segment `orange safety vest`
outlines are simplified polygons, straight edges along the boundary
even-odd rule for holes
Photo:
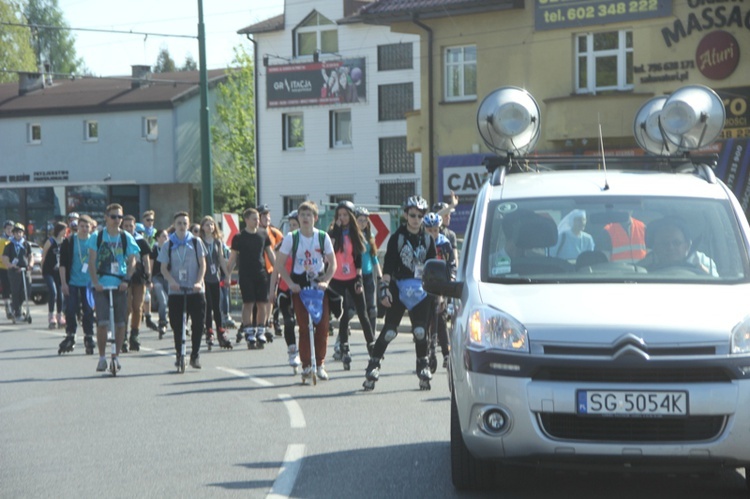
[[[641,260],[646,256],[647,252],[645,241],[645,224],[639,220],[631,218],[631,229],[630,236],[620,223],[610,223],[603,228],[609,233],[611,239],[612,247],[611,261],[622,261],[620,260],[634,261]]]

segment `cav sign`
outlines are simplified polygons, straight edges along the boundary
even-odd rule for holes
[[[490,155],[482,154],[468,154],[464,155],[440,156],[438,160],[439,191],[437,200],[450,200],[451,190],[460,200],[455,212],[451,217],[450,229],[459,234],[464,234],[470,212],[479,191],[487,179],[488,173],[482,162]]]

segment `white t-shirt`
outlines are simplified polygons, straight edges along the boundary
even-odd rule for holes
[[[324,255],[333,254],[333,246],[330,237],[325,232],[324,253],[321,252],[319,236],[317,228],[311,237],[305,237],[300,231],[298,245],[294,259],[292,270],[292,274],[298,274],[317,275],[323,271],[325,262]],[[290,232],[285,235],[278,252],[289,255],[292,259],[293,237],[293,233]]]

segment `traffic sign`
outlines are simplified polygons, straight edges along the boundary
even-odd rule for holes
[[[223,241],[226,245],[231,247],[231,242],[234,236],[239,233],[239,219],[237,214],[229,213],[222,213],[221,216],[222,227],[223,237]]]
[[[384,247],[390,235],[390,219],[391,215],[388,213],[373,213],[369,216],[372,227],[376,244],[379,249]]]

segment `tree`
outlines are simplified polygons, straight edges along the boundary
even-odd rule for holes
[[[34,72],[39,70],[31,42],[30,32],[28,28],[2,25],[0,30],[0,68],[7,71],[0,71],[0,83],[13,82],[18,80],[16,71]],[[10,0],[0,0],[0,22],[17,23],[21,24],[26,22],[20,17],[21,6],[18,2]]]
[[[175,62],[171,57],[168,48],[165,46],[163,46],[158,54],[156,63],[152,70],[153,73],[165,73],[174,72],[176,69]]]
[[[75,38],[68,29],[54,29],[32,28],[33,48],[40,63],[49,63],[52,72],[67,74],[80,73],[85,67],[82,60],[78,58],[75,48]],[[39,26],[52,26],[64,28],[70,27],[65,21],[61,10],[58,5],[58,0],[29,0],[23,11],[27,23]]]
[[[241,212],[256,200],[255,180],[256,176],[255,160],[254,95],[254,71],[252,58],[243,47],[235,47],[234,52],[235,56],[226,82],[217,87],[218,98],[215,106],[216,110],[212,128],[212,148],[214,187],[214,204],[216,212]]]
[[[193,58],[189,53],[186,57],[184,64],[179,69],[179,71],[196,71],[198,70],[198,66],[196,62]]]

